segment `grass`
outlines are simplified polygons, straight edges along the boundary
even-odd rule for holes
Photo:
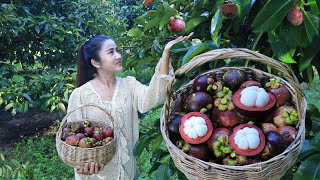
[[[23,164],[29,162],[27,169],[33,175],[32,179],[42,180],[49,179],[59,179],[63,180],[68,179],[74,179],[74,170],[68,166],[63,163],[60,159],[57,153],[55,143],[55,134],[56,130],[55,129],[50,132],[38,137],[32,137],[20,139],[15,145],[5,149],[0,149],[0,153],[2,153],[9,161],[5,162],[13,167],[10,161],[14,159]],[[150,159],[152,155],[145,150],[137,160],[137,174],[139,180],[143,180],[150,179],[147,172],[151,168]],[[154,120],[158,119],[161,109],[159,108],[145,116],[141,121],[141,125],[146,126],[150,125]]]

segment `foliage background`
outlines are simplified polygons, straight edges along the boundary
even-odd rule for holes
[[[319,62],[320,39],[319,32],[319,1],[313,0],[236,0],[232,1],[239,6],[239,14],[232,18],[227,18],[221,15],[220,7],[224,0],[213,1],[209,0],[177,0],[173,1],[165,0],[156,0],[147,6],[142,6],[142,1],[118,0],[81,0],[77,1],[65,0],[57,1],[53,0],[41,1],[19,0],[1,1],[0,12],[0,75],[0,105],[13,114],[26,112],[31,108],[40,108],[53,112],[59,111],[58,106],[59,102],[66,104],[71,91],[75,88],[76,58],[77,48],[88,39],[95,35],[104,34],[114,36],[122,52],[125,71],[118,76],[134,75],[143,83],[147,84],[160,57],[166,42],[180,35],[185,35],[192,31],[196,32],[191,41],[177,44],[171,49],[172,53],[171,59],[175,69],[186,63],[194,56],[213,49],[241,47],[254,50],[290,65],[299,79],[308,101],[307,128],[306,140],[300,157],[295,166],[288,171],[284,179],[299,179],[303,176],[315,179],[320,176],[319,166],[320,128],[319,112],[320,108],[319,79],[318,71],[320,67]],[[156,124],[149,126],[142,124],[140,141],[136,146],[135,153],[138,158],[150,158],[148,166],[139,165],[152,177],[165,179],[174,175],[180,178],[184,177],[174,166],[163,143],[159,128],[159,110],[155,110],[151,115],[151,122]],[[286,14],[293,5],[301,7],[305,16],[304,24],[294,28],[286,19]],[[178,34],[170,33],[166,27],[170,17],[179,13],[187,23],[184,31]],[[223,66],[254,66],[273,73],[272,68],[233,59],[229,59],[218,63],[210,63],[207,67],[212,68]],[[188,76],[187,80],[200,71],[205,71],[206,67],[201,67]],[[14,164],[8,163],[13,167],[20,168],[21,172],[27,172],[19,163]],[[25,164],[28,160],[17,156]],[[29,146],[37,141],[27,141]],[[1,167],[8,161],[2,160]],[[54,151],[47,152],[52,155]]]

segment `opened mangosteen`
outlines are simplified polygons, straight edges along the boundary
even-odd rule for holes
[[[191,112],[182,117],[181,122],[181,126],[180,124],[179,130],[181,137],[187,142],[191,144],[199,144],[204,142],[208,140],[210,137],[213,131],[213,126],[209,117],[204,114],[200,112]]]
[[[257,86],[249,86],[249,87],[242,89],[237,90],[234,94],[232,100],[234,104],[237,111],[243,116],[251,118],[258,118],[262,117],[266,114],[273,110],[274,105],[275,107],[276,100],[275,96],[271,93],[267,93],[264,89]]]
[[[282,153],[287,147],[284,137],[282,135],[275,131],[270,131],[265,134],[266,142],[266,144],[262,152],[261,153],[261,158],[265,160],[269,159],[278,155]]]
[[[213,108],[213,98],[208,94],[204,92],[196,92],[194,93],[193,93],[187,97],[184,107],[185,107],[184,109],[188,112],[199,112],[206,113]]]
[[[246,77],[244,71],[236,69],[229,69],[224,73],[223,78],[223,82],[225,86],[229,88],[233,91],[237,90],[240,86],[246,79]]]
[[[264,134],[261,129],[254,125],[248,124],[242,124],[237,126],[232,129],[232,133],[230,137],[230,144],[233,149],[240,155],[245,156],[254,156],[258,154],[264,149],[265,143],[265,138]]]
[[[189,155],[191,156],[205,161],[208,160],[208,152],[209,152],[208,148],[205,143],[201,143],[203,144],[192,144],[188,152],[188,156]]]
[[[279,127],[277,132],[283,136],[288,147],[296,138],[298,133],[296,129],[294,127],[290,126],[281,126],[283,127]]]
[[[271,78],[269,82],[267,82],[265,86],[267,87],[267,91],[273,93],[276,98],[276,103],[277,107],[282,106],[288,102],[290,95],[290,94],[286,86],[281,83],[280,79]]]

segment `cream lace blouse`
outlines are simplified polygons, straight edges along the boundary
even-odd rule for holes
[[[134,146],[139,137],[139,126],[138,111],[142,113],[146,112],[152,108],[164,102],[166,94],[166,85],[173,75],[173,69],[170,64],[169,75],[160,74],[159,70],[160,60],[156,67],[155,72],[150,82],[149,86],[144,85],[139,82],[133,77],[128,77],[124,78],[116,77],[116,87],[111,101],[103,101],[93,88],[90,82],[88,82],[80,87],[75,89],[70,96],[68,106],[68,112],[84,104],[95,104],[107,111],[114,119],[114,127],[117,145],[115,154],[111,160],[104,167],[104,169],[97,174],[93,175],[80,175],[75,172],[75,179],[90,179],[94,180],[105,179],[112,180],[117,179],[134,180],[136,164],[133,152]],[[84,108],[78,108],[78,110],[68,116],[67,122],[78,121],[86,118],[110,122],[105,113],[98,108],[93,106],[84,106]]]

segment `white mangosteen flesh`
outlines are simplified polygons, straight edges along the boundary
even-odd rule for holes
[[[206,135],[208,131],[208,128],[205,119],[201,117],[197,116],[192,116],[184,123],[184,127],[183,130],[187,136],[188,136],[193,139],[198,139],[196,138],[202,137]]]
[[[256,106],[257,107],[263,107],[269,103],[270,99],[268,94],[264,89],[257,86],[251,86],[242,90],[240,100],[240,102],[244,105],[248,107],[252,107]]]
[[[246,127],[242,129],[237,131],[234,139],[235,143],[239,148],[244,150],[247,149],[254,149],[258,148],[258,147],[260,143],[259,132],[254,128],[252,128]]]

